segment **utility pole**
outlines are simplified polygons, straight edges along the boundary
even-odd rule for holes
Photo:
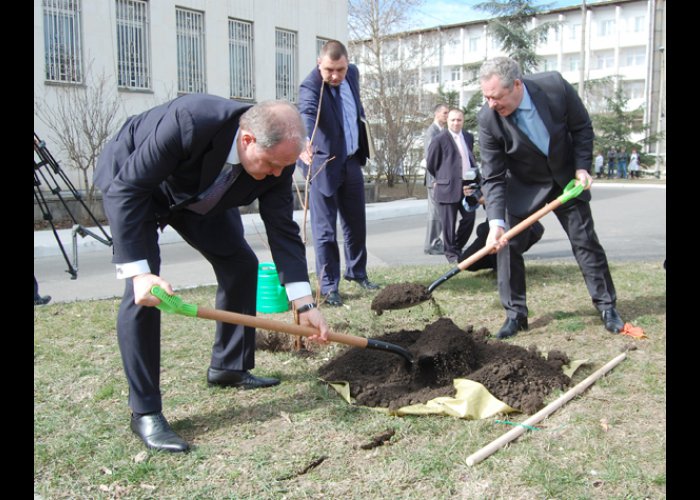
[[[586,1],[582,0],[581,11],[581,45],[579,67],[579,85],[578,91],[579,95],[585,102],[584,93],[585,65],[586,44],[585,40],[586,34]]]

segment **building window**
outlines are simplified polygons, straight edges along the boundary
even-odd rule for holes
[[[645,17],[643,16],[636,16],[633,20],[633,31],[637,33],[643,32],[644,31],[645,23]]]
[[[123,87],[141,89],[150,89],[150,63],[149,59],[150,49],[149,42],[148,7],[147,2],[140,0],[116,0],[116,21],[118,60],[118,86]]]
[[[291,102],[296,102],[297,98],[297,33],[280,29],[276,29],[275,33],[276,47],[276,63],[275,67],[276,89],[276,99],[285,99]]]
[[[462,67],[460,66],[453,66],[451,69],[451,81],[458,81],[462,80]]]
[[[598,36],[609,36],[614,33],[615,25],[615,21],[612,19],[608,20],[602,20],[598,25]]]
[[[596,64],[595,68],[600,69],[613,68],[615,63],[614,58],[614,50],[608,50],[606,51],[601,51],[596,53],[595,56]]]
[[[622,85],[623,91],[626,96],[630,99],[642,99],[644,96],[644,81],[625,81]]]
[[[230,97],[234,98],[250,100],[254,100],[254,76],[253,53],[253,24],[250,22],[229,19],[229,55],[230,63],[229,67],[230,77]]]
[[[430,68],[425,70],[424,71],[424,82],[430,84],[439,83],[439,70],[436,68]]]
[[[573,24],[569,25],[569,38],[572,40],[576,40],[579,38],[581,31],[581,24]]]
[[[476,36],[478,37],[471,37],[469,40],[469,51],[472,52],[478,52],[480,39],[482,37]]]
[[[559,25],[555,26],[553,26],[549,29],[548,40],[551,40],[555,42],[560,42],[561,30]]]
[[[580,55],[576,54],[577,55],[572,55],[566,56],[565,62],[563,64],[565,70],[571,71],[575,71],[579,69],[580,61]]]
[[[79,83],[83,81],[81,36],[80,23],[80,5],[79,0],[43,0],[45,55],[45,78],[50,81]]]
[[[330,40],[325,38],[319,37],[316,38],[317,56],[319,56],[322,48],[322,47]]]
[[[635,47],[622,50],[620,56],[622,66],[642,66],[645,64],[646,54],[645,47]]]
[[[557,56],[552,56],[554,57],[545,57],[542,62],[543,71],[558,71]]]
[[[185,93],[206,92],[205,73],[204,16],[202,12],[176,8],[177,67],[178,71],[178,92]]]

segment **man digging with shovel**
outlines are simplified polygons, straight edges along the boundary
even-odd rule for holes
[[[117,265],[117,277],[125,280],[125,290],[117,318],[117,336],[129,390],[129,406],[132,411],[130,428],[149,448],[174,452],[188,451],[190,445],[172,429],[162,413],[160,385],[160,312],[156,307],[162,302],[150,292],[155,285],[172,294],[171,284],[159,276],[161,263],[157,229],[170,225],[211,263],[217,278],[216,306],[220,309],[255,316],[258,258],[245,240],[239,207],[258,200],[272,255],[289,300],[294,303],[301,325],[319,329],[312,340],[327,341],[329,332],[325,320],[313,302],[304,247],[293,214],[292,177],[295,161],[304,146],[307,133],[297,108],[285,101],[266,101],[253,106],[206,94],[188,94],[129,118],[101,152],[94,179],[103,194],[105,211],[110,223],[114,244],[113,262]],[[248,371],[255,367],[255,328],[239,325],[217,322],[207,382],[211,385],[255,390],[279,384],[279,379],[254,375]]]
[[[483,181],[482,186],[490,228],[486,245],[496,248],[499,295],[506,312],[506,320],[496,337],[506,338],[528,329],[525,272],[523,253],[531,229],[525,230],[509,241],[502,237],[507,227],[512,227],[544,204],[553,200],[571,178],[577,179],[576,184],[585,187],[582,194],[554,211],[568,237],[594,305],[598,309],[606,329],[618,334],[625,326],[616,309],[616,294],[605,253],[596,234],[589,202],[592,179],[590,173],[594,133],[588,113],[573,87],[557,72],[547,72],[523,77],[517,61],[504,57],[498,57],[483,63],[480,72],[480,86],[486,102],[478,114]]]

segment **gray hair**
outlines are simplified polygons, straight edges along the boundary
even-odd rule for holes
[[[520,66],[514,59],[506,57],[497,57],[484,62],[481,67],[479,77],[481,81],[487,80],[495,75],[499,77],[503,87],[509,89],[513,87],[515,80],[522,80],[522,72]]]
[[[282,100],[272,100],[259,103],[250,108],[241,116],[239,124],[241,128],[248,130],[254,135],[259,146],[266,150],[272,148],[285,141],[297,142],[299,151],[303,149],[306,143],[306,128],[296,107],[290,102]]]

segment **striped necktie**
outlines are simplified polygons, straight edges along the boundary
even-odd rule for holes
[[[226,163],[219,175],[211,186],[200,195],[198,200],[186,206],[186,208],[201,215],[208,213],[221,199],[240,174],[242,170],[242,165],[236,164]]]

